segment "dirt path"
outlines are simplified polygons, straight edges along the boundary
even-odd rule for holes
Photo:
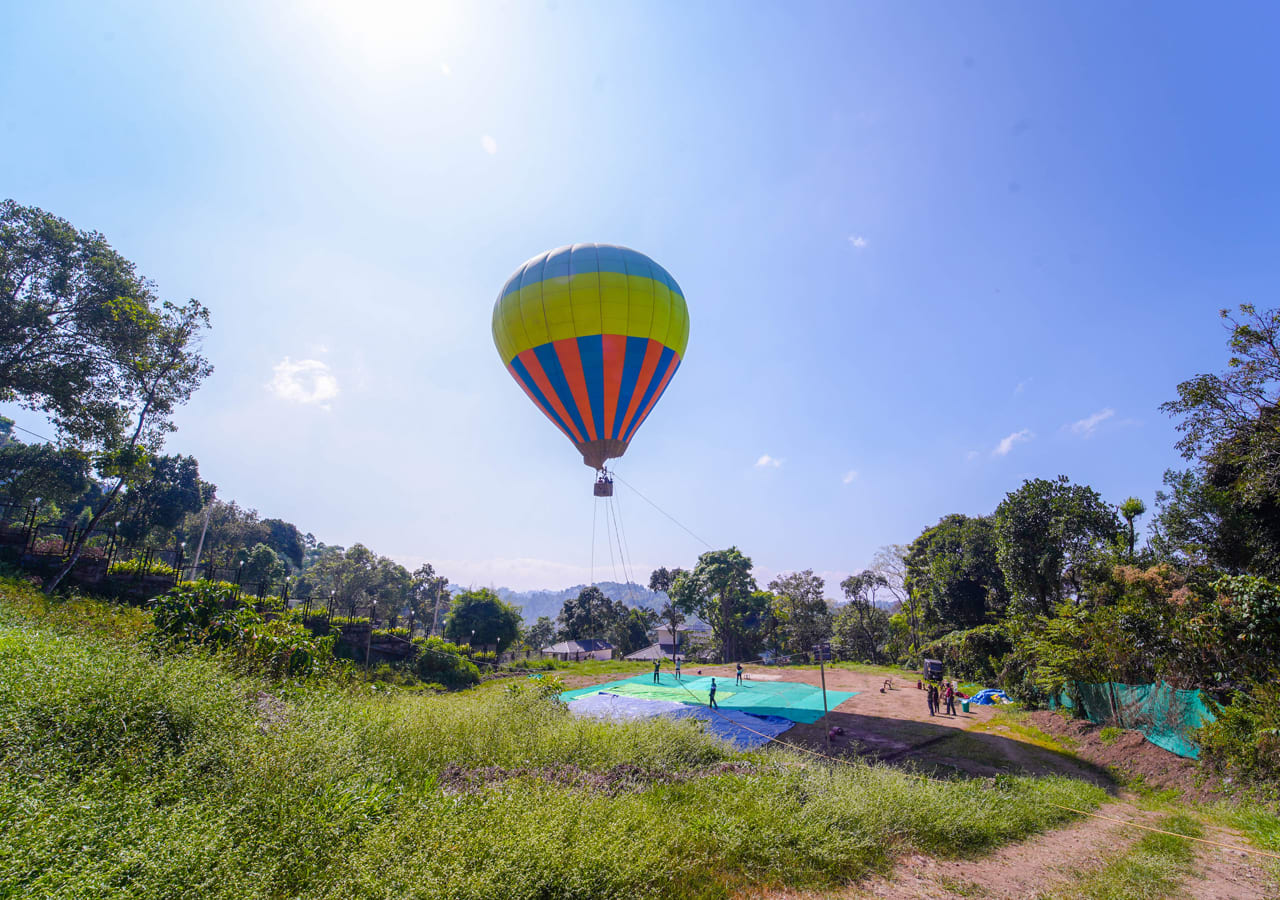
[[[1068,880],[1072,873],[1099,867],[1137,841],[1142,832],[1108,820],[1085,818],[1070,825],[1005,847],[978,860],[941,860],[919,854],[901,860],[890,877],[859,885],[850,897],[876,897],[894,900],[917,900],[923,898],[981,897],[996,900],[1023,900],[1035,897]],[[1158,819],[1157,815],[1143,812],[1124,802],[1106,804],[1100,811],[1111,817],[1148,824]]]

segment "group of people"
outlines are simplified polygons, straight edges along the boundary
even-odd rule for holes
[[[713,676],[708,689],[709,699],[709,707],[713,709],[719,709],[716,699],[717,685]],[[663,658],[658,658],[653,661],[653,683],[661,684],[660,673]],[[678,656],[674,661],[674,676],[676,680],[682,680],[681,673],[681,661]],[[736,684],[741,685],[743,681],[743,665],[739,662],[736,667]]]
[[[951,681],[945,681],[941,688],[937,683],[929,682],[927,686],[927,701],[930,715],[948,714],[952,716],[956,715],[955,704],[956,689]],[[945,712],[942,708],[945,703]]]

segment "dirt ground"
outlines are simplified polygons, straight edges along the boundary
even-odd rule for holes
[[[1108,744],[1101,740],[1098,727],[1045,712],[1028,714],[1019,720],[1064,743],[1072,752],[1063,752],[1004,720],[993,721],[997,707],[976,707],[953,716],[930,716],[924,694],[912,679],[886,674],[835,668],[825,671],[827,689],[859,692],[833,709],[819,723],[795,725],[781,740],[817,751],[944,773],[958,771],[978,776],[1002,773],[1061,774],[1088,780],[1106,789],[1115,798],[1099,812],[1125,822],[1153,823],[1161,815],[1137,807],[1119,779],[1140,777],[1145,784],[1158,789],[1177,788],[1189,800],[1210,799],[1214,786],[1195,783],[1195,765],[1148,743],[1139,734],[1128,732]],[[915,853],[900,859],[889,875],[847,887],[844,891],[815,894],[783,891],[746,892],[743,898],[888,898],[900,900],[964,897],[1000,898],[1004,900],[1050,896],[1075,874],[1099,868],[1134,844],[1144,832],[1108,819],[1086,818],[972,860],[946,860]],[[1199,845],[1194,870],[1182,885],[1182,895],[1200,900],[1261,900],[1280,897],[1280,885],[1249,856],[1235,851]],[[819,670],[747,666],[746,677],[769,677],[820,685]],[[734,666],[687,666],[685,672],[733,680]],[[1237,846],[1248,846],[1243,836],[1221,828],[1206,829],[1206,838]],[[619,679],[622,675],[566,676],[566,685],[575,688]],[[845,734],[829,739],[829,728],[839,724]]]

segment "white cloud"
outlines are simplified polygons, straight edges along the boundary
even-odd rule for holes
[[[1026,379],[1017,383],[1013,393],[1016,396],[1023,394],[1028,384],[1030,383],[1032,379]]]
[[[867,246],[867,240],[862,235],[850,235],[848,238],[849,243],[856,249],[861,250]]]
[[[995,456],[1004,456],[1008,454],[1016,444],[1031,440],[1035,435],[1028,429],[1022,429],[1007,436],[1001,440],[992,452]]]
[[[1092,437],[1098,426],[1115,415],[1114,408],[1105,408],[1069,425],[1071,432],[1086,438]]]
[[[842,483],[848,485],[858,478],[859,472],[855,469],[850,469],[842,477]]]
[[[330,409],[329,402],[339,394],[339,384],[326,362],[314,359],[293,361],[287,356],[273,367],[274,376],[267,386],[268,390],[280,399],[303,404],[315,404],[326,410]]]
[[[481,140],[481,147],[490,155],[496,154],[498,148],[496,140],[492,136],[484,135]]]
[[[755,467],[760,468],[778,468],[782,466],[784,460],[780,458],[774,458],[767,454],[763,454],[755,463]]]
[[[440,64],[440,70],[443,75],[447,77],[451,76],[452,73],[451,68],[447,62],[441,61]]]
[[[966,457],[965,457],[967,461],[971,461],[979,457],[980,453],[976,450],[971,450],[967,452]]]

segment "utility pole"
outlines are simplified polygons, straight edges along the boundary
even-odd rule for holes
[[[830,751],[830,727],[826,720],[828,713],[828,707],[827,694],[825,682],[825,660],[826,656],[829,652],[829,644],[825,643],[821,643],[814,646],[815,653],[818,657],[820,664],[820,670],[824,707],[824,715],[823,719],[825,731],[825,739],[828,751]]]

